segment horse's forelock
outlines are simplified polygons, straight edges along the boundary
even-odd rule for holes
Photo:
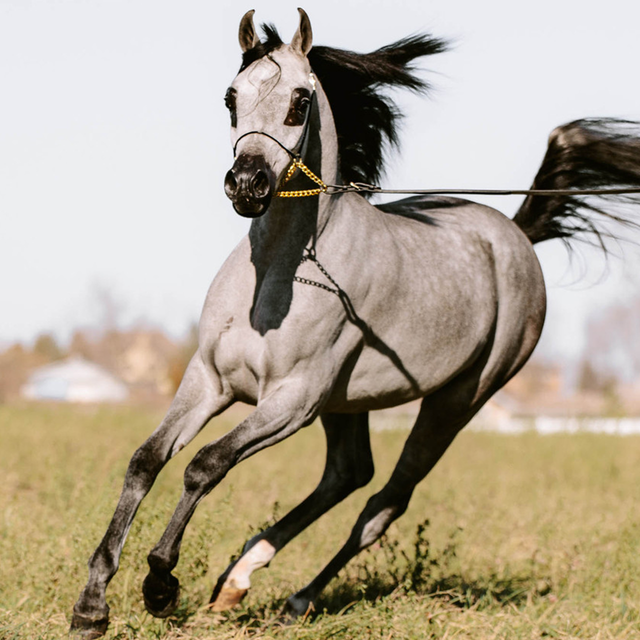
[[[266,56],[284,44],[275,26],[271,24],[262,24],[261,26],[265,39],[261,41],[254,47],[246,51],[242,57],[242,63],[240,69],[240,73],[254,62],[259,59]]]

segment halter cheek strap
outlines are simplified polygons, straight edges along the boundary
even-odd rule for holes
[[[244,133],[236,140],[233,151],[234,153],[234,158],[237,158],[237,146],[242,139],[250,135],[260,135],[265,136],[278,144],[291,158],[292,162],[281,184],[282,186],[288,182],[299,169],[314,182],[320,186],[318,188],[302,190],[285,191],[280,190],[273,195],[276,197],[303,197],[319,195],[321,193],[327,192],[328,186],[305,165],[301,157],[302,151],[308,135],[310,121],[310,117],[316,98],[316,82],[314,74],[310,72],[309,77],[312,88],[312,92],[311,103],[307,112],[303,131],[298,141],[293,150],[289,149],[276,138],[268,133],[261,131],[255,130]]]

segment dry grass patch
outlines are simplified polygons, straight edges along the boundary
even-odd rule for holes
[[[510,436],[464,432],[415,495],[408,512],[390,530],[385,540],[353,561],[328,588],[313,615],[286,627],[278,618],[285,598],[310,580],[340,547],[369,495],[387,480],[407,433],[400,430],[372,433],[376,475],[371,485],[349,498],[284,549],[266,570],[255,573],[252,590],[239,610],[215,615],[204,608],[217,577],[251,533],[293,507],[316,486],[324,464],[324,438],[317,424],[237,467],[201,505],[186,533],[176,574],[182,582],[182,601],[175,617],[159,622],[145,613],[139,588],[146,573],[146,555],[161,535],[180,494],[183,469],[198,448],[233,425],[232,419],[220,418],[167,467],[142,506],[125,547],[120,569],[108,592],[113,618],[107,638],[222,640],[234,638],[472,638],[476,640],[495,638],[640,638],[640,562],[637,555],[640,542],[640,438],[598,435]],[[86,578],[86,561],[104,532],[116,502],[129,457],[162,417],[158,412],[132,408],[6,407],[0,407],[1,460],[0,466],[0,638],[59,639],[66,635],[71,609]]]

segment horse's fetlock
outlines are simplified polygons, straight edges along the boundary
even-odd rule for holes
[[[107,582],[118,570],[118,562],[113,552],[109,549],[105,549],[100,553],[97,552],[92,555],[88,563],[89,573],[100,577],[103,582]]]
[[[262,531],[245,542],[242,552],[242,554],[245,554],[261,540],[265,537]]]
[[[101,620],[108,618],[110,609],[108,605],[103,591],[96,588],[85,587],[80,596],[73,609],[74,616],[80,616],[85,619]]]
[[[306,594],[305,590],[302,590],[297,593],[289,597],[282,612],[282,617],[293,619],[308,615],[310,613],[315,609],[312,599]]]
[[[169,574],[176,564],[176,561],[170,557],[163,556],[155,551],[151,551],[147,557],[147,561],[152,573],[159,575],[164,575]]]

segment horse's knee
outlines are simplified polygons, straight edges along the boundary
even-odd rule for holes
[[[185,470],[184,477],[184,483],[185,491],[192,493],[208,492],[217,484],[222,480],[232,465],[228,458],[214,442],[199,451],[194,457]]]
[[[166,462],[166,458],[151,441],[147,441],[137,449],[130,460],[125,478],[125,488],[145,494],[150,488]]]
[[[99,577],[101,581],[105,583],[109,581],[118,570],[119,558],[116,552],[107,545],[101,543],[96,549],[88,561],[89,573]]]

